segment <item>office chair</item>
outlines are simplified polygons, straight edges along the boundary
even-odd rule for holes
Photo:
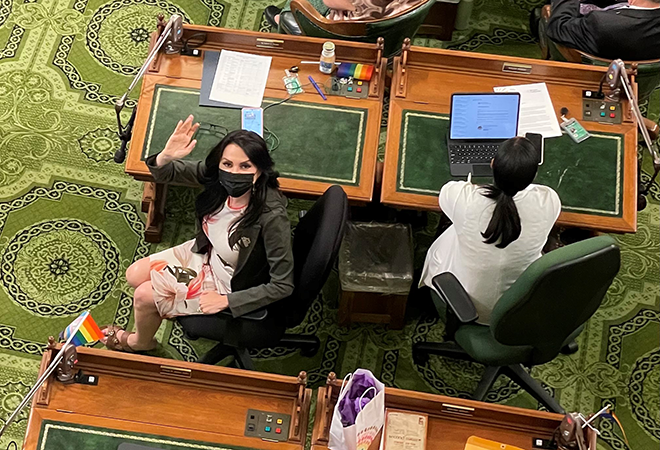
[[[292,28],[286,25],[292,20],[297,23],[303,35],[329,39],[341,39],[357,42],[376,43],[379,37],[384,37],[384,48],[383,57],[388,58],[400,52],[405,38],[414,36],[426,18],[436,0],[426,0],[413,8],[402,12],[395,16],[376,20],[356,20],[334,21],[328,19],[322,15],[306,0],[293,0],[290,5],[291,11],[282,13],[280,21],[280,30],[291,35]]]
[[[294,231],[293,244],[294,270],[294,290],[291,296],[262,309],[234,319],[230,312],[222,312],[215,315],[203,316],[187,316],[178,318],[187,336],[193,340],[202,337],[220,342],[199,359],[200,363],[215,364],[227,356],[233,355],[238,366],[243,369],[255,370],[247,348],[268,348],[278,346],[287,346],[301,348],[303,356],[313,356],[321,344],[316,336],[285,334],[285,330],[301,323],[314,299],[318,296],[336,260],[345,230],[348,217],[348,201],[346,195],[340,186],[335,185],[330,187],[300,219]]]
[[[544,390],[540,383],[533,379],[525,368],[546,363],[557,357],[561,350],[576,338],[585,323],[597,310],[620,267],[620,251],[614,239],[608,236],[597,236],[547,253],[529,266],[512,286],[501,296],[492,313],[489,326],[474,323],[478,317],[473,302],[453,273],[445,272],[433,278],[434,302],[444,302],[447,306],[447,334],[443,343],[420,342],[413,346],[413,358],[418,365],[425,365],[430,354],[477,362],[487,367],[472,398],[482,401],[500,374],[508,376],[552,412],[562,413],[566,412],[554,398]]]

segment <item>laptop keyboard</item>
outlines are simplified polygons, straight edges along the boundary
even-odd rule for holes
[[[490,163],[496,154],[500,144],[456,144],[449,146],[450,163],[455,164],[469,164]]]

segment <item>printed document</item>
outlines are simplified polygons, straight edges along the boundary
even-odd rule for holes
[[[391,411],[389,409],[386,413],[386,419],[382,450],[426,450],[426,443],[428,416],[410,413]]]
[[[213,81],[209,98],[212,100],[239,106],[256,108],[261,107],[272,58],[270,57],[231,51],[222,49]]]
[[[546,83],[529,84],[512,86],[500,86],[493,89],[496,92],[518,92],[521,96],[521,102],[518,129],[518,135],[523,137],[527,133],[535,133],[542,134],[544,138],[557,137],[562,135],[561,130],[554,109],[547,87]]]

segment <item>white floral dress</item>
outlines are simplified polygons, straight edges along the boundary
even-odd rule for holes
[[[200,254],[191,252],[196,240],[190,240],[172,248],[150,255],[151,282],[156,306],[161,317],[168,318],[185,315],[202,314],[198,303],[202,292],[213,291],[225,295],[231,292],[231,281],[238,259],[238,247],[230,248],[228,241],[230,226],[244,214],[245,208],[233,209],[226,204],[215,213],[205,217],[202,223],[202,227],[211,244],[208,253]]]

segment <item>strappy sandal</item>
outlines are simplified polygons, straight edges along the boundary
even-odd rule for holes
[[[137,351],[131,348],[128,343],[128,337],[135,333],[126,331],[121,328],[114,325],[102,327],[101,330],[106,336],[105,346],[110,350],[131,353],[141,353],[141,351]],[[120,338],[119,336],[118,331],[123,331]]]

